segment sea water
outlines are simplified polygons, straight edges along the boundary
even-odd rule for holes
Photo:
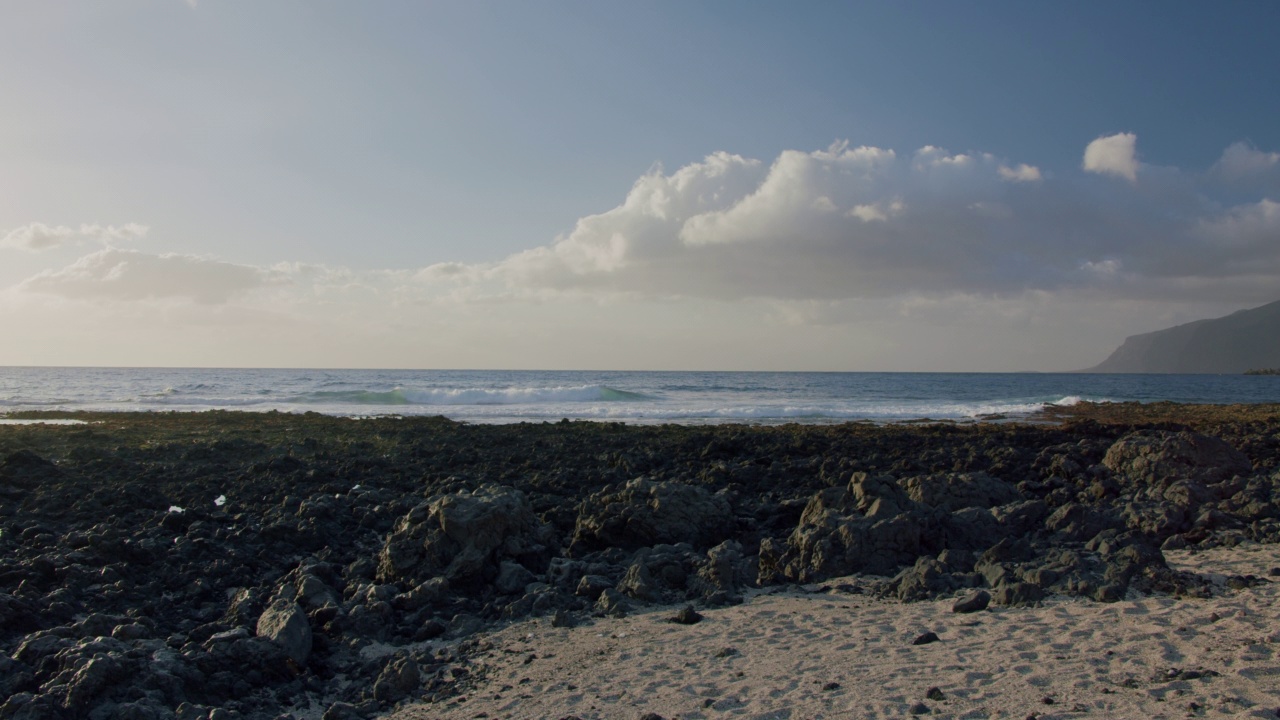
[[[1155,375],[988,373],[642,372],[544,371],[58,368],[0,367],[0,413],[25,410],[196,411],[219,409],[323,413],[344,416],[399,415],[441,415],[461,421],[491,423],[556,421],[563,418],[638,423],[804,422],[821,423],[855,420],[902,421],[921,419],[975,420],[994,416],[1023,417],[1050,404],[1071,404],[1082,400],[1207,403],[1280,402],[1280,377],[1233,375]]]

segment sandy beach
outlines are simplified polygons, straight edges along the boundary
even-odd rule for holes
[[[517,623],[482,639],[485,650],[473,658],[472,672],[480,679],[465,696],[440,706],[411,706],[386,716],[393,720],[440,718],[641,718],[653,712],[666,718],[887,718],[920,715],[944,718],[1080,718],[1276,717],[1280,696],[1280,546],[1247,544],[1198,552],[1170,552],[1171,565],[1212,578],[1216,595],[1203,601],[1151,595],[1106,604],[1071,598],[1050,598],[1035,607],[993,608],[974,614],[954,614],[950,598],[904,604],[840,590],[858,584],[858,578],[835,579],[818,587],[766,589],[737,607],[705,611],[702,622],[688,626],[672,623],[673,606],[570,629],[551,628],[544,619]],[[1228,577],[1265,576],[1273,577],[1249,587],[1229,589]],[[931,631],[939,641],[915,646],[914,639]]]

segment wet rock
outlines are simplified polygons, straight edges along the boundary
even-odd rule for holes
[[[271,640],[280,646],[290,659],[299,664],[304,664],[312,648],[313,640],[311,627],[303,610],[292,600],[281,598],[269,605],[257,622],[256,631],[258,636]]]
[[[656,481],[637,477],[620,487],[611,488],[589,496],[581,505],[574,533],[573,546],[584,550],[610,546],[625,549],[634,549],[663,544],[687,543],[694,547],[707,547],[722,542],[734,529],[734,520],[731,508],[723,496],[714,494],[701,487],[674,481]]]

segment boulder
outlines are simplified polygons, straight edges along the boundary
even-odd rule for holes
[[[574,549],[591,550],[610,546],[630,550],[662,544],[686,543],[698,548],[710,547],[725,540],[735,529],[733,512],[723,495],[711,493],[704,488],[675,481],[659,481],[637,478],[620,487],[614,486],[589,496],[580,506],[573,539]]]
[[[923,512],[889,476],[871,476],[860,472],[853,474],[848,488],[829,488],[816,494],[802,514],[800,523],[783,544],[767,538],[761,545],[758,581],[763,584],[784,580],[810,582],[860,572],[893,576],[899,567],[914,563],[922,553],[922,537],[934,530],[932,516]]]
[[[257,622],[256,631],[257,635],[271,640],[278,644],[293,661],[299,664],[304,664],[312,648],[313,639],[311,627],[303,610],[294,601],[284,598],[279,598],[268,606]]]
[[[1102,464],[1129,483],[1140,488],[1151,486],[1162,488],[1178,480],[1189,480],[1210,483],[1220,482],[1236,475],[1249,475],[1252,471],[1252,465],[1246,456],[1221,439],[1192,432],[1176,432],[1157,430],[1142,430],[1125,436],[1113,444],[1103,458]]]
[[[524,565],[546,565],[551,528],[538,521],[524,493],[509,487],[485,485],[473,491],[437,496],[417,506],[396,522],[379,555],[377,579],[385,583],[420,584],[438,576],[446,579],[451,587],[473,588],[490,583],[498,577],[504,559]]]

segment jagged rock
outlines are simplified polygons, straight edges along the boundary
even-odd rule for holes
[[[441,575],[454,587],[473,587],[490,582],[498,576],[501,561],[510,560],[523,564],[546,565],[550,529],[537,519],[524,493],[509,487],[486,485],[472,491],[439,496],[419,505],[397,521],[380,554],[377,578],[384,582],[410,582],[416,584]]]
[[[918,503],[948,512],[952,512],[966,508],[990,508],[1019,500],[1019,495],[1014,487],[983,472],[969,473],[950,473],[910,477],[899,481],[906,491],[909,498]]]
[[[1043,592],[1038,586],[1027,582],[1012,582],[1002,584],[995,589],[993,599],[996,604],[1009,606],[1030,604],[1043,598]]]
[[[1122,522],[1117,513],[1108,509],[1096,508],[1077,503],[1068,503],[1054,511],[1045,521],[1045,527],[1069,541],[1086,541],[1104,530],[1122,527]]]
[[[615,617],[621,617],[625,615],[627,610],[627,605],[624,596],[616,590],[612,589],[603,590],[596,604],[596,609],[605,615]]]
[[[375,699],[384,704],[394,703],[408,696],[416,691],[421,681],[419,667],[417,663],[412,658],[400,657],[388,663],[374,684],[373,693]]]
[[[256,631],[257,635],[268,639],[278,644],[293,661],[299,664],[305,663],[312,649],[313,639],[311,627],[303,610],[292,600],[280,598],[267,607],[257,622]]]
[[[708,550],[705,559],[697,563],[697,575],[689,581],[691,594],[696,594],[705,600],[732,601],[737,597],[739,589],[751,585],[758,574],[757,558],[745,556],[741,543],[730,539]]]
[[[1129,483],[1141,487],[1149,486],[1164,487],[1176,480],[1190,480],[1211,483],[1228,479],[1235,475],[1246,475],[1252,472],[1252,465],[1246,456],[1219,438],[1191,432],[1175,432],[1156,430],[1144,430],[1127,435],[1114,443],[1103,458],[1102,463]]]
[[[889,476],[870,476],[865,473],[854,473],[847,488],[830,488],[820,492],[812,498],[802,514],[799,525],[782,547],[771,541],[761,543],[759,583],[764,584],[784,579],[800,582],[813,582],[831,577],[861,572],[886,575],[893,574],[900,566],[913,563],[921,553],[923,532],[931,525],[928,517],[912,511],[916,505]]]
[[[704,488],[674,481],[657,481],[638,478],[629,481],[621,487],[613,487],[591,495],[581,504],[574,533],[573,547],[591,549],[609,546],[625,549],[635,549],[661,544],[687,543],[695,547],[707,547],[722,542],[734,530],[734,516],[724,496],[711,493]]]
[[[636,552],[623,578],[617,585],[617,590],[632,598],[649,602],[656,602],[684,598],[697,558],[690,545],[676,545],[658,545],[652,548],[644,548]]]

